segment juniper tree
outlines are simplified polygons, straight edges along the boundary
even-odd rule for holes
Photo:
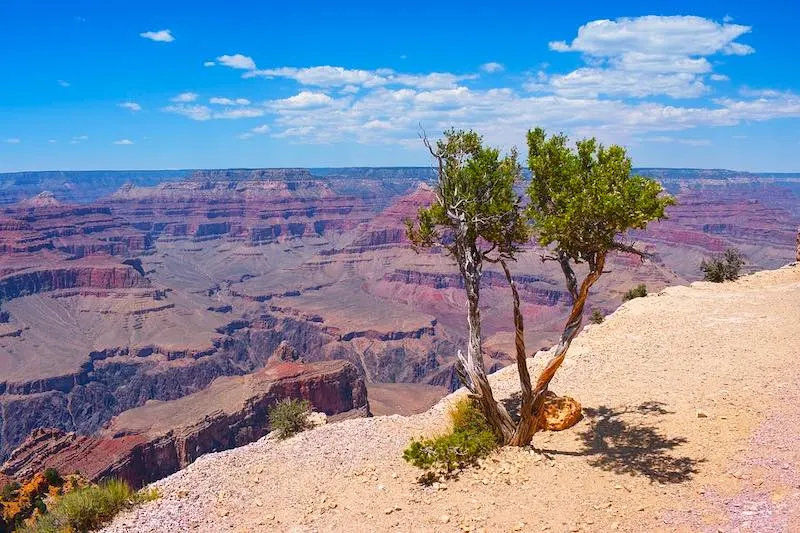
[[[650,221],[664,218],[666,207],[674,203],[674,199],[664,193],[660,185],[654,180],[631,174],[632,164],[624,148],[616,145],[605,147],[592,138],[578,141],[575,149],[570,148],[566,135],[553,135],[548,138],[543,129],[537,128],[528,132],[529,164],[532,176],[527,192],[530,200],[525,211],[533,224],[538,242],[546,251],[543,260],[557,261],[562,271],[573,303],[558,343],[551,351],[552,355],[532,387],[526,368],[520,367],[522,389],[521,420],[510,444],[527,445],[541,424],[545,395],[551,381],[564,360],[567,350],[582,325],[584,308],[590,289],[603,273],[607,254],[616,251],[635,254],[644,259],[646,254],[624,240],[624,234],[631,229],[644,229]],[[514,308],[517,336],[517,350],[524,352],[522,336],[522,319],[515,293]],[[580,283],[574,267],[584,263],[588,271]]]
[[[494,399],[484,364],[481,341],[480,286],[484,263],[504,261],[515,257],[520,245],[529,239],[528,229],[514,185],[520,180],[521,172],[516,150],[502,158],[499,150],[483,146],[482,138],[476,132],[449,130],[435,145],[423,139],[437,166],[436,201],[430,206],[421,208],[415,220],[407,220],[407,234],[415,248],[438,246],[446,250],[456,263],[463,279],[468,305],[468,342],[466,356],[459,350],[457,368],[460,377],[474,399],[478,401],[491,427],[507,443],[515,429],[515,424],[505,408]]]

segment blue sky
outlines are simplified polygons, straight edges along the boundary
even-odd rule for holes
[[[576,137],[591,136],[628,146],[636,166],[719,167],[746,170],[800,171],[800,47],[795,28],[800,9],[794,2],[495,2],[211,2],[94,0],[70,1],[4,0],[0,2],[0,171],[59,169],[202,168],[217,167],[417,165],[429,163],[418,137],[421,125],[432,136],[451,126],[478,129],[490,143],[506,148],[523,145],[525,130],[538,125]]]

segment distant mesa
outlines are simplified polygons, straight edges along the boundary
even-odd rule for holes
[[[43,191],[33,197],[22,201],[21,200],[20,205],[28,207],[55,207],[63,205],[58,201],[53,193],[49,191]]]

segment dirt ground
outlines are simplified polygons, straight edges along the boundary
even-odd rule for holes
[[[602,324],[588,327],[575,342],[552,387],[556,393],[572,395],[583,403],[585,419],[565,432],[536,434],[533,449],[501,449],[477,468],[464,471],[459,478],[426,488],[415,482],[420,473],[400,457],[410,438],[442,430],[449,397],[427,412],[409,417],[395,415],[330,424],[279,443],[265,439],[235,450],[204,456],[185,470],[155,484],[162,493],[161,499],[119,516],[106,531],[123,532],[164,531],[442,531],[750,531],[757,532],[800,531],[800,267],[759,273],[733,283],[675,287],[626,303]],[[509,397],[519,388],[514,368],[506,368],[492,377],[501,397]],[[544,363],[543,353],[529,363],[534,371]]]

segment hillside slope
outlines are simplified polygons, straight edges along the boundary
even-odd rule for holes
[[[457,393],[422,415],[379,417],[328,425],[280,443],[264,439],[235,450],[204,456],[186,469],[155,484],[163,498],[117,518],[107,531],[460,531],[612,531],[668,530],[673,531],[796,531],[800,529],[800,367],[800,267],[795,265],[719,285],[703,283],[669,289],[625,304],[601,325],[588,327],[576,341],[552,389],[580,398],[587,417],[575,427],[562,433],[538,434],[534,440],[539,452],[504,448],[478,469],[468,471],[444,487],[424,488],[414,483],[419,472],[402,462],[401,453],[411,436],[433,433],[442,426],[446,405]],[[517,388],[514,368],[506,368],[492,377],[504,397]],[[537,367],[544,358],[540,353],[530,365]]]

